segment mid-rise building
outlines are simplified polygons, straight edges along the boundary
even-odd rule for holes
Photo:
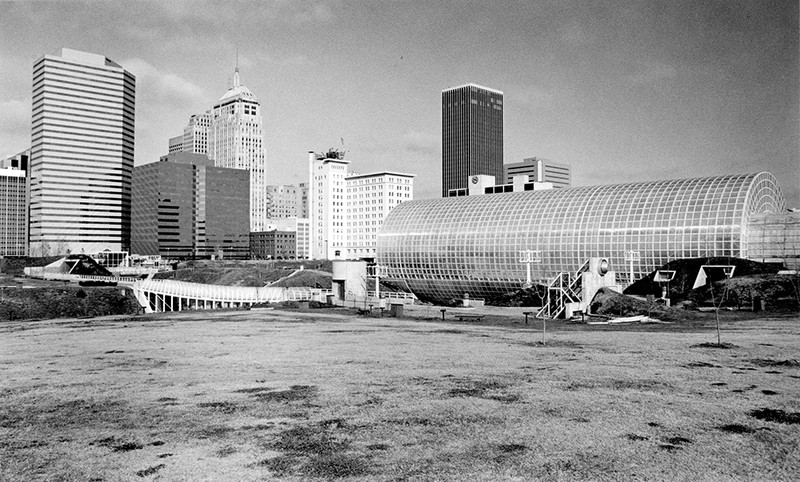
[[[255,232],[264,230],[267,215],[266,182],[266,158],[263,140],[263,118],[259,101],[247,87],[241,85],[238,66],[234,72],[233,85],[213,106],[209,111],[191,117],[188,124],[184,129],[183,139],[179,148],[183,151],[205,154],[214,161],[217,167],[239,169],[248,171],[250,178],[250,196],[249,203],[250,229]],[[170,150],[177,149],[177,137],[170,141]]]
[[[347,172],[349,161],[344,160],[344,153],[335,151],[322,154],[309,153],[310,175],[310,188],[309,192],[311,217],[310,235],[311,239],[311,259],[344,259],[348,257],[346,250],[346,218],[345,193]]]
[[[270,185],[266,187],[267,215],[268,219],[286,218],[299,216],[298,209],[298,187],[294,185]]]
[[[104,56],[64,48],[59,55],[46,55],[35,62],[33,70],[32,121],[32,140],[30,162],[30,253],[35,256],[53,254],[128,250],[130,246],[131,180],[134,156],[135,77],[118,64]]]
[[[251,259],[294,259],[297,257],[296,250],[296,231],[282,231],[278,229],[261,232],[250,232],[250,255]]]
[[[377,235],[386,216],[398,205],[403,202],[413,200],[413,185],[414,175],[394,172],[386,171],[368,174],[352,174],[346,177],[347,235],[347,252],[350,258],[372,258],[376,257]]]
[[[28,188],[26,171],[12,167],[0,167],[0,256],[26,256],[28,252]]]
[[[181,135],[170,138],[169,141],[168,153],[171,154],[171,153],[184,151],[183,146],[183,135]],[[186,150],[190,152],[192,151]]]
[[[164,156],[157,162],[135,167],[134,173],[132,240],[132,252],[142,255],[159,255],[169,258],[207,258],[213,256],[227,258],[244,259],[249,257],[249,213],[245,207],[250,197],[249,192],[250,177],[247,171],[216,167],[206,155],[186,152],[179,152]]]
[[[508,183],[512,183],[515,176],[522,175],[528,176],[528,181],[533,182],[548,182],[552,183],[554,188],[566,188],[571,187],[571,169],[570,165],[539,158],[533,157],[524,159],[522,162],[506,164],[504,180]]]
[[[503,180],[503,92],[473,84],[442,90],[442,197],[448,197],[448,192],[453,189],[467,188],[467,180],[473,175],[490,175]]]

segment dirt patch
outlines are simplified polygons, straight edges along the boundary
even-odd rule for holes
[[[682,366],[689,368],[721,368],[721,366],[719,365],[714,364],[706,362],[691,362]]]
[[[93,441],[89,444],[108,448],[115,452],[124,452],[142,449],[143,445],[137,442],[123,440],[113,436]]]
[[[348,448],[350,443],[348,439],[339,436],[335,428],[328,427],[323,422],[318,424],[299,426],[293,427],[280,433],[277,441],[272,444],[270,448],[278,451],[296,454],[310,455],[314,454],[319,455],[329,454],[342,451]]]
[[[304,475],[312,477],[318,477],[328,480],[336,478],[357,477],[369,474],[369,466],[367,462],[364,458],[350,454],[340,453],[332,453],[313,457],[307,463],[302,466],[301,470]]]
[[[283,455],[259,461],[257,465],[268,468],[273,474],[279,477],[284,477],[294,472],[295,468],[298,464],[298,457]]]
[[[459,380],[457,387],[450,390],[446,393],[450,397],[474,397],[493,400],[507,403],[511,403],[519,401],[521,397],[516,394],[511,394],[502,392],[510,385],[493,380]]]
[[[152,475],[156,473],[161,469],[167,465],[164,464],[158,464],[160,465],[153,466],[136,472],[137,477],[146,477]]]
[[[779,409],[762,408],[751,411],[749,415],[760,420],[786,424],[800,424],[800,412],[789,412]]]
[[[751,433],[755,432],[755,429],[744,425],[738,424],[728,424],[717,427],[718,430],[728,433],[742,434],[747,433]]]
[[[276,475],[280,477],[298,473],[306,477],[315,477],[327,479],[364,476],[370,472],[367,458],[347,452],[351,443],[347,435],[349,428],[345,420],[336,418],[321,421],[314,424],[295,426],[280,433],[276,441],[268,445],[269,449],[284,452],[280,456],[264,460],[258,464],[265,466]]]
[[[318,390],[316,386],[298,385],[293,385],[288,390],[262,391],[252,392],[251,397],[263,402],[282,402],[305,401],[314,398],[316,395]]]
[[[699,344],[691,345],[690,348],[702,348],[725,349],[732,349],[739,348],[739,346],[731,343],[723,342],[719,343],[709,342],[705,342]]]
[[[236,403],[228,401],[223,401],[221,402],[206,402],[198,403],[197,406],[203,408],[207,408],[213,411],[223,413],[233,413],[244,409]]]
[[[749,360],[753,364],[757,366],[764,367],[800,367],[800,361],[794,359],[778,360],[770,359],[758,358]]]

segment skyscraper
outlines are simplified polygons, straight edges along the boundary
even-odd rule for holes
[[[30,152],[26,150],[13,156],[0,160],[0,256],[26,256],[28,252],[28,186],[27,167]]]
[[[344,159],[344,153],[333,150],[323,154],[316,154],[312,151],[309,152],[310,182],[309,196],[310,202],[310,246],[311,259],[347,259],[346,242],[346,228],[347,224],[345,200],[346,180],[349,161]]]
[[[31,255],[71,253],[126,250],[130,248],[131,184],[134,154],[135,77],[118,64],[101,55],[72,50],[64,48],[59,55],[46,55],[35,62],[33,70],[30,220]]]
[[[447,197],[449,189],[466,188],[469,176],[482,174],[495,176],[496,182],[502,182],[504,173],[503,166],[503,92],[473,84],[442,90],[442,196]]]
[[[229,168],[248,170],[250,174],[250,231],[263,231],[267,223],[266,172],[266,159],[263,141],[263,120],[260,103],[251,91],[241,84],[238,66],[236,67],[233,80],[233,86],[213,105],[212,109],[200,114],[191,116],[188,124],[184,129],[182,144],[177,137],[170,139],[170,152],[184,151],[205,154],[215,162],[215,166]]]

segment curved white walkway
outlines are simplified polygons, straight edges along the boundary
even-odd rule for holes
[[[248,306],[259,303],[272,302],[310,300],[325,301],[326,295],[330,294],[330,290],[305,288],[255,287],[225,286],[194,283],[172,280],[147,279],[133,283],[132,288],[137,299],[147,312],[179,311],[188,310],[202,310]]]

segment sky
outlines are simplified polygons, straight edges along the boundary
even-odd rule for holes
[[[307,181],[307,152],[344,149],[352,171],[364,173],[388,170],[415,174],[415,199],[440,197],[441,177],[441,90],[473,82],[504,92],[504,163],[535,156],[572,165],[574,186],[770,171],[780,179],[789,207],[800,207],[800,58],[797,0],[641,1],[528,0],[524,1],[337,0],[323,1],[67,1],[0,2],[0,158],[30,147],[32,65],[41,55],[58,53],[64,47],[106,55],[137,77],[135,165],[154,162],[168,151],[168,139],[181,133],[190,115],[207,110],[230,87],[237,58],[242,80],[262,104],[269,184],[290,184]]]

